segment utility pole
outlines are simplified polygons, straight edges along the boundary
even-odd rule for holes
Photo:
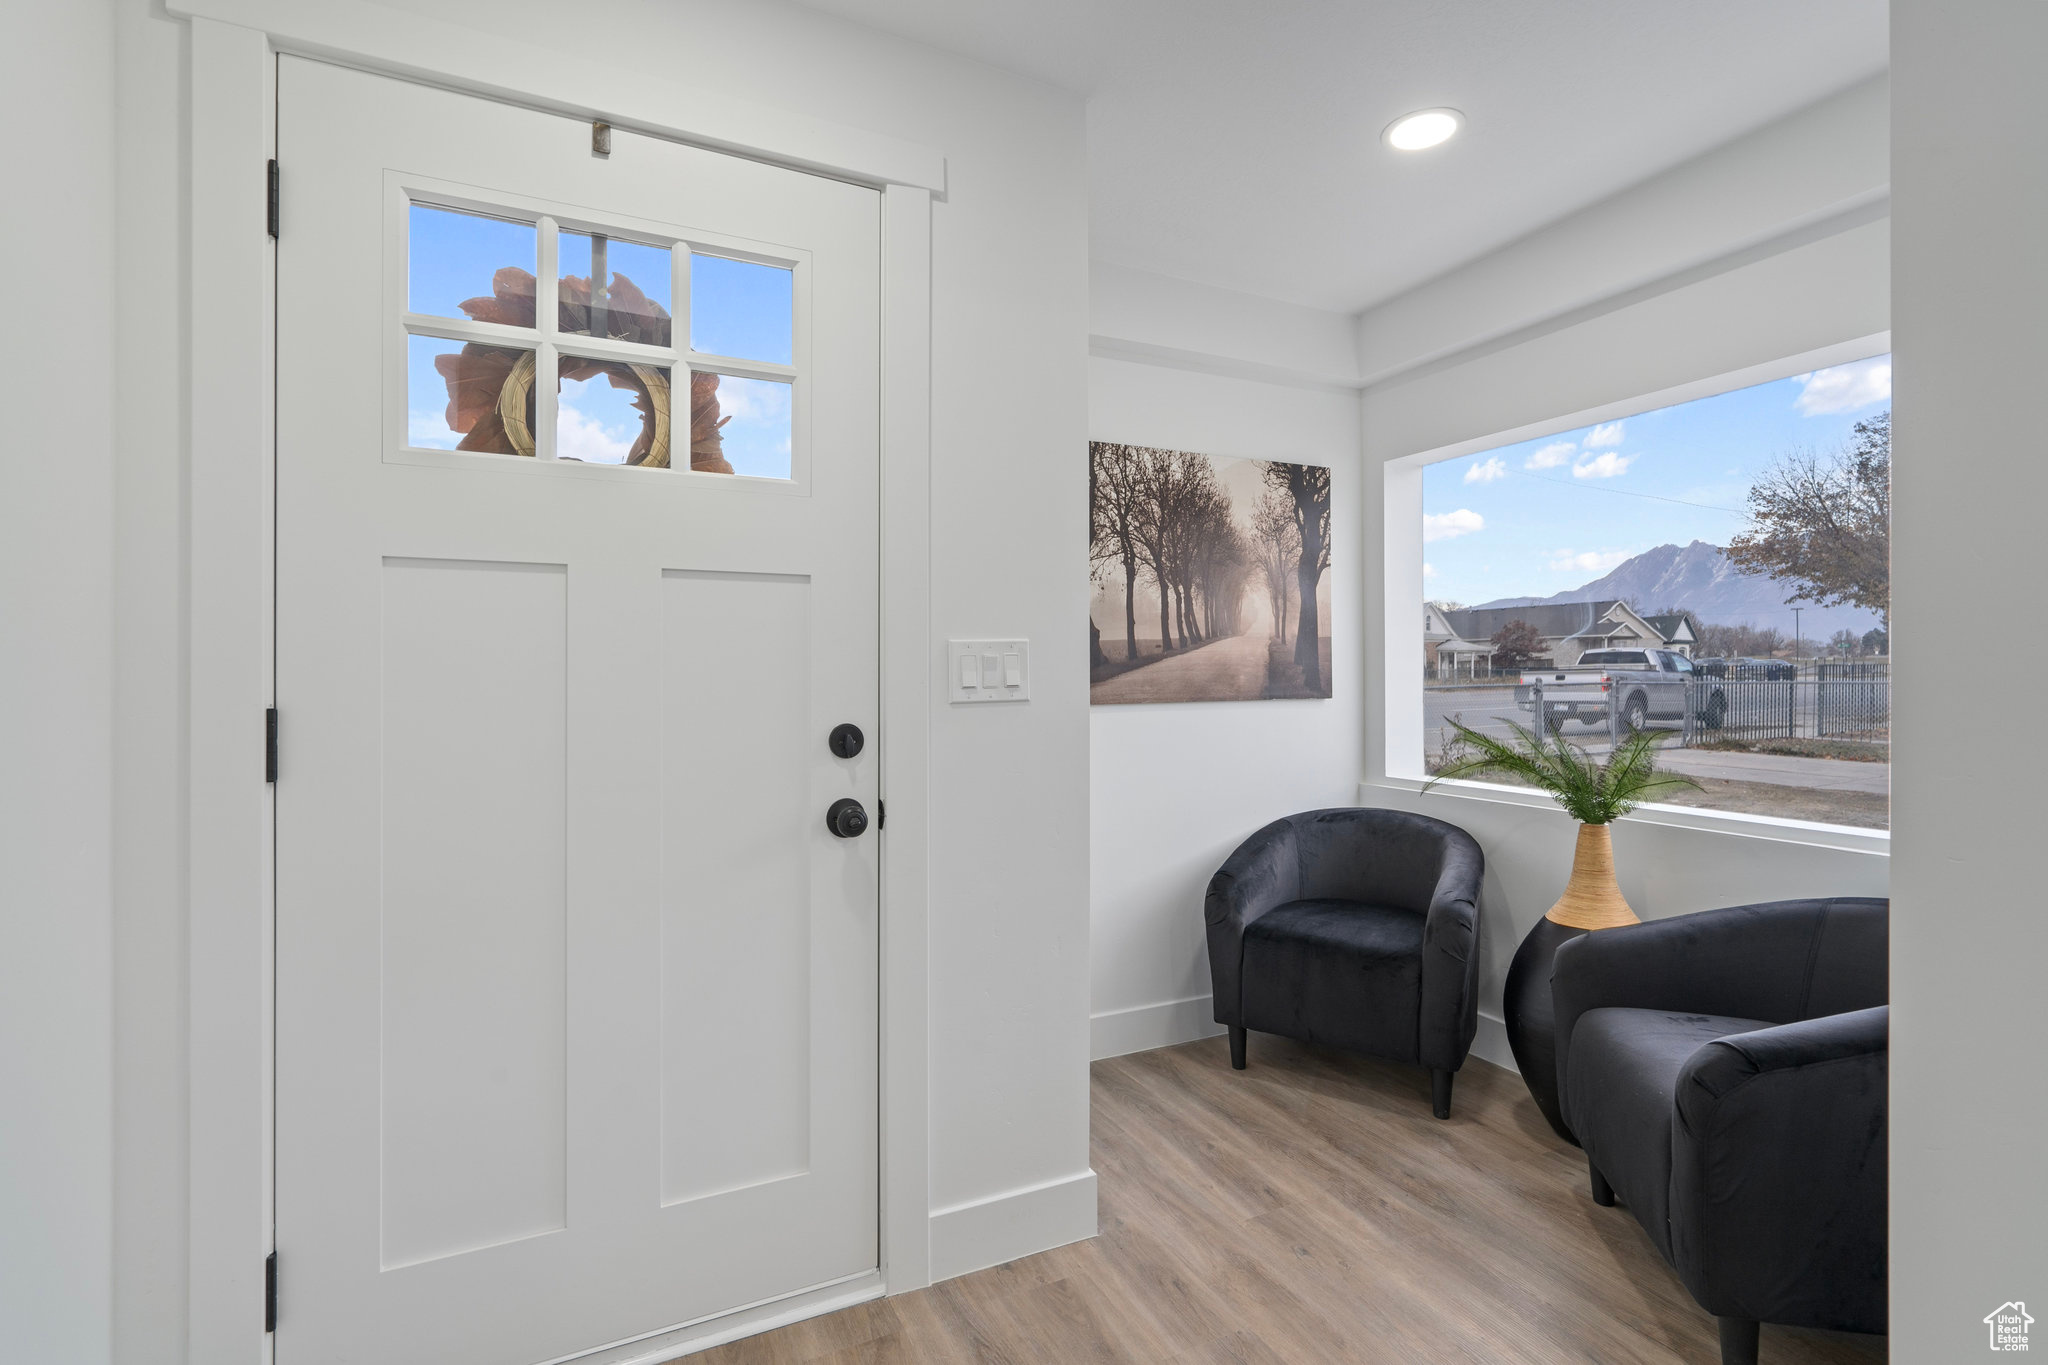
[[[1793,657],[1793,663],[1796,677],[1798,668],[1801,648],[1800,615],[1803,608],[1795,606],[1791,608],[1795,617],[1795,645]]]

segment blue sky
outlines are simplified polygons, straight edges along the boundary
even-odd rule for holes
[[[1891,361],[1885,355],[1433,464],[1424,471],[1424,592],[1428,598],[1472,604],[1507,596],[1545,596],[1583,585],[1655,545],[1701,540],[1723,546],[1746,526],[1746,496],[1751,483],[1782,455],[1803,448],[1829,453],[1847,441],[1854,423],[1890,407]]]
[[[534,226],[414,205],[410,213],[409,304],[413,313],[462,318],[461,301],[490,293],[493,274],[506,265],[535,271],[537,235]],[[692,342],[698,351],[787,364],[792,360],[793,276],[782,268],[695,254],[691,258]],[[726,456],[739,473],[788,478],[790,467],[790,398],[788,385],[724,378],[720,390],[722,410],[733,418],[724,429]],[[632,395],[601,378],[562,385],[557,433],[558,454],[600,462],[620,462],[640,430],[641,419],[631,406]],[[460,349],[460,343],[414,337],[408,349],[409,442],[416,446],[452,449],[460,437],[445,425],[446,388],[433,364],[434,356]],[[630,279],[650,298],[672,312],[670,250],[615,240],[608,245],[609,269]],[[563,275],[587,276],[590,263],[590,237],[564,230],[558,238],[558,262]],[[686,412],[675,423],[686,430]]]

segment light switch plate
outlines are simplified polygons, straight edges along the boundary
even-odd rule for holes
[[[980,703],[1026,701],[1030,694],[1029,645],[1028,640],[948,640],[948,699],[954,703]]]

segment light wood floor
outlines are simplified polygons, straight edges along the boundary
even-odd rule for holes
[[[1516,1076],[1475,1059],[1459,1074],[1450,1122],[1429,1117],[1426,1073],[1252,1035],[1249,1071],[1232,1073],[1222,1038],[1098,1062],[1092,1067],[1092,1162],[1100,1178],[1100,1237],[690,1356],[688,1365],[783,1365],[795,1362],[1158,1362],[1179,1365],[1312,1365],[1316,1362],[1718,1362],[1715,1324],[1691,1299],[1626,1210],[1591,1203],[1582,1156],[1551,1136]],[[1886,1360],[1885,1339],[1766,1327],[1760,1356],[1765,1365],[1829,1365]]]

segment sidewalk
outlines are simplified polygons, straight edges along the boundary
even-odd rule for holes
[[[1665,746],[1658,751],[1658,768],[1694,777],[1770,784],[1814,789],[1884,795],[1889,791],[1889,764],[1767,754],[1694,750]]]

